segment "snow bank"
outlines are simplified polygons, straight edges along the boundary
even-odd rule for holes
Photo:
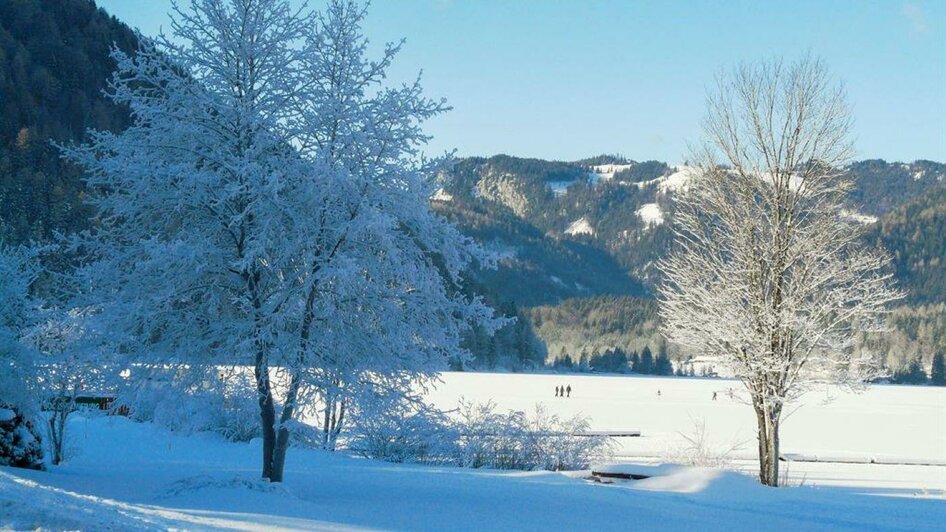
[[[855,211],[843,210],[841,212],[841,217],[848,220],[858,223],[866,225],[872,224],[877,222],[878,218],[874,216],[862,214]]]

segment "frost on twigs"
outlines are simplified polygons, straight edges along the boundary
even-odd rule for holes
[[[694,352],[724,360],[747,389],[759,424],[761,480],[766,485],[778,485],[778,429],[784,405],[809,389],[812,384],[828,382],[854,388],[876,375],[879,363],[875,354],[854,347],[855,334],[883,328],[887,305],[902,296],[889,285],[892,274],[885,252],[863,246],[863,227],[844,216],[851,179],[843,169],[852,151],[849,135],[852,122],[842,88],[833,82],[822,62],[806,57],[790,65],[777,60],[741,66],[721,78],[708,99],[708,112],[704,124],[705,143],[692,157],[697,162],[689,188],[679,196],[673,223],[674,239],[672,255],[661,262],[660,311],[666,338]]]
[[[683,441],[674,446],[664,453],[663,458],[670,463],[699,467],[708,467],[720,469],[731,469],[733,465],[734,454],[742,450],[745,444],[741,442],[731,442],[725,445],[712,440],[707,429],[705,419],[691,419],[692,428],[688,433],[680,432],[679,435]]]
[[[345,423],[345,412],[365,384],[403,393],[444,366],[451,357],[465,357],[459,338],[474,324],[491,331],[503,324],[483,302],[460,291],[464,272],[474,265],[492,266],[494,259],[430,208],[438,173],[449,161],[424,157],[424,122],[450,109],[443,100],[426,98],[420,81],[392,86],[385,78],[401,44],[388,44],[372,59],[362,29],[367,8],[354,1],[332,0],[320,11],[292,7],[287,0],[204,0],[173,5],[172,36],[145,40],[134,55],[113,51],[117,67],[108,92],[114,102],[130,108],[134,123],[122,133],[93,132],[86,146],[64,148],[64,157],[82,167],[100,223],[71,244],[85,256],[76,284],[92,287],[88,302],[101,307],[117,349],[136,367],[132,377],[142,386],[150,374],[170,374],[190,396],[201,395],[205,368],[248,366],[253,371],[248,390],[253,396],[263,444],[262,477],[281,482],[293,423],[314,404],[327,405],[329,435]]]
[[[43,447],[40,432],[36,429],[34,420],[39,407],[32,386],[35,380],[36,370],[35,354],[25,340],[26,332],[38,321],[42,303],[31,294],[31,288],[41,272],[34,249],[8,246],[0,239],[0,465],[38,469],[43,468]]]

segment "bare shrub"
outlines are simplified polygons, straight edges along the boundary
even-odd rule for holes
[[[668,462],[695,467],[708,467],[720,469],[733,469],[733,455],[744,447],[744,442],[733,442],[721,445],[712,441],[709,435],[704,418],[691,419],[693,429],[688,433],[678,432],[685,442],[680,445],[671,449],[665,454],[665,458]]]

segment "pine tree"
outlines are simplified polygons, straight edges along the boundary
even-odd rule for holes
[[[659,353],[656,359],[655,364],[655,368],[654,372],[658,375],[671,375],[673,372],[673,365],[664,349],[663,352]]]
[[[629,368],[629,362],[627,354],[624,350],[620,348],[616,348],[614,352],[615,362],[615,371],[622,373],[626,373]]]
[[[898,384],[923,384],[927,382],[927,375],[920,360],[917,356],[907,365],[899,369],[893,376],[892,381]]]
[[[931,384],[937,386],[946,386],[946,357],[943,352],[938,352],[933,356],[930,377]]]
[[[29,418],[25,416],[23,411],[10,405],[0,403],[0,465],[32,469],[43,469],[43,452],[42,439],[40,433]]]
[[[655,374],[655,363],[654,358],[649,346],[645,346],[641,353],[640,368],[638,372],[644,374]]]

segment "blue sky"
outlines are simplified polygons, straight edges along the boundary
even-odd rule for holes
[[[636,160],[655,159],[679,163],[686,154],[688,144],[699,140],[705,90],[719,70],[739,63],[777,56],[794,59],[808,52],[821,57],[845,84],[854,113],[857,157],[910,161],[920,158],[946,161],[946,1],[820,1],[762,2],[738,1],[373,0],[365,29],[374,44],[406,38],[406,46],[391,73],[392,81],[409,81],[422,69],[428,96],[446,97],[455,110],[427,124],[432,135],[431,153],[457,148],[459,155],[489,155],[500,153],[571,161],[599,153],[620,153]],[[149,36],[168,25],[169,0],[98,0],[99,5]]]

